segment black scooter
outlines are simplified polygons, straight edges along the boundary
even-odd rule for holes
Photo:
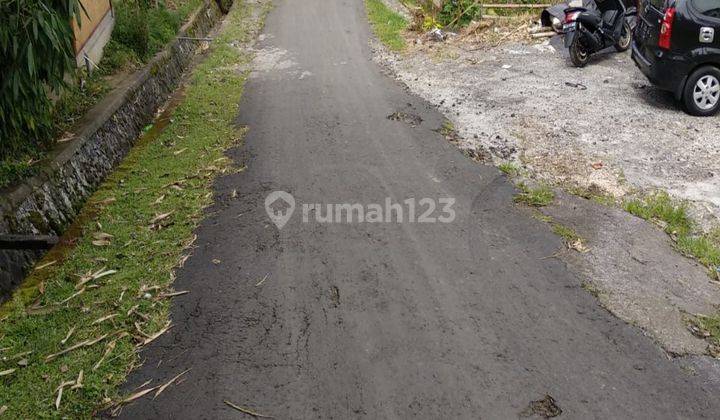
[[[565,9],[565,21],[562,29],[565,34],[565,47],[569,48],[570,57],[573,64],[577,67],[583,67],[588,63],[590,55],[613,45],[619,53],[628,50],[631,44],[632,34],[637,13],[635,7],[626,8],[622,0],[598,0],[586,2],[587,7],[573,7]]]

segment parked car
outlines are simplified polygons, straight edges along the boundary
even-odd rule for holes
[[[652,83],[663,89],[673,92],[677,100],[681,101],[688,113],[699,116],[709,116],[717,113],[720,109],[720,0],[640,0],[639,18],[633,39],[632,56],[636,64]]]

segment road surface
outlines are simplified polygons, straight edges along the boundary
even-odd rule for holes
[[[533,413],[528,404],[550,394],[566,418],[717,418],[720,414],[716,395],[678,367],[642,332],[612,317],[581,286],[581,280],[551,255],[563,245],[545,224],[531,217],[531,211],[513,204],[514,187],[495,169],[469,160],[437,133],[443,118],[425,102],[409,94],[372,62],[364,6],[361,0],[278,0],[270,13],[260,42],[257,66],[241,101],[238,122],[250,128],[244,145],[230,153],[247,170],[218,180],[216,187],[218,200],[198,230],[197,250],[178,274],[175,288],[191,293],[175,298],[172,314],[174,328],[141,353],[145,365],[130,376],[127,391],[151,378],[158,385],[189,368],[185,381],[164,391],[157,399],[144,398],[124,408],[124,418],[241,418],[246,416],[223,401],[280,419],[333,418],[515,418]],[[451,223],[317,223],[310,212],[308,224],[302,221],[302,203],[384,203],[387,197],[397,203],[410,198],[435,200],[454,197],[455,220]],[[297,210],[284,228],[278,229],[265,213],[265,196],[280,189],[294,195]],[[401,120],[387,118],[398,111]]]

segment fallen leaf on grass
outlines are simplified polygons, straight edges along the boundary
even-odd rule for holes
[[[103,232],[97,232],[92,236],[97,240],[108,240],[113,238],[114,236],[110,234]]]
[[[116,345],[116,340],[113,340],[109,342],[103,355],[93,367],[92,370],[95,371],[99,368],[102,363],[107,357],[114,349]]]
[[[72,336],[76,329],[76,326],[72,326],[68,332],[66,336],[63,340],[60,341],[61,345],[65,345],[69,338]]]
[[[81,388],[83,387],[84,371],[85,370],[80,370],[80,371],[74,385],[70,388],[74,390],[75,389]]]
[[[45,361],[50,361],[60,356],[82,347],[88,347],[93,345],[103,340],[108,337],[108,334],[105,334],[95,339],[90,340],[85,340],[81,342],[75,344],[59,352],[46,356]]]
[[[82,287],[82,288],[72,295],[62,301],[58,302],[57,306],[58,305],[61,305],[68,302],[69,301],[75,297],[85,292],[85,287]]]
[[[60,384],[57,389],[58,394],[55,403],[55,407],[58,411],[61,403],[63,393],[63,389],[67,386],[69,386],[75,384],[75,381],[65,381]]]
[[[41,270],[54,264],[58,261],[54,260],[43,264],[36,267],[35,270]]]
[[[150,224],[155,224],[169,217],[173,212],[171,210],[171,212],[159,214],[154,217],[150,222]]]
[[[190,370],[191,369],[187,369],[174,377],[169,381],[163,385],[159,387],[159,388],[153,397],[153,399],[157,398],[163,391],[178,379]]]
[[[156,205],[162,203],[162,202],[165,198],[165,195],[162,195],[156,199],[153,203],[153,205]]]
[[[1,416],[7,411],[8,407],[9,406],[4,405],[0,407],[0,416]]]
[[[4,370],[5,371],[0,371],[0,377],[6,376],[10,375],[16,371],[15,367],[10,369]]]
[[[236,410],[254,417],[261,418],[273,418],[273,417],[261,414],[246,408],[241,407],[232,403],[232,402],[225,400],[224,403]]]
[[[187,148],[183,148],[183,149],[178,150],[172,153],[176,156],[180,155],[181,154],[187,150]]]
[[[108,240],[93,240],[92,243],[95,246],[101,247],[106,246],[108,246],[112,243]]]
[[[114,313],[102,317],[94,321],[93,321],[91,325],[95,325],[101,323],[105,321],[113,318],[119,315],[118,313]]]

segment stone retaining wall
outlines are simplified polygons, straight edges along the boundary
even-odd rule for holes
[[[196,38],[205,36],[222,17],[215,1],[206,0],[181,29],[175,41],[151,60],[144,68],[126,79],[84,117],[72,140],[57,146],[37,175],[0,192],[0,234],[42,234],[61,235],[75,217],[86,200],[113,169],[127,154],[145,126],[152,122],[156,113],[177,86],[197,51],[198,41],[182,37]],[[43,253],[36,251],[14,251],[0,250],[0,300],[20,283],[31,266]]]

